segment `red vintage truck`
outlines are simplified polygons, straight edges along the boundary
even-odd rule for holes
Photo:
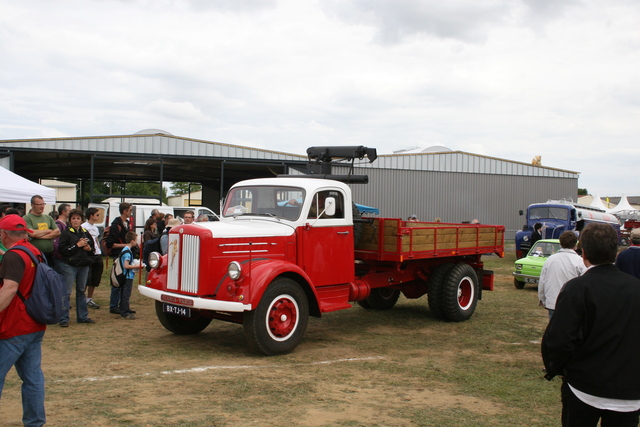
[[[620,245],[626,246],[630,244],[631,240],[631,231],[636,228],[640,228],[640,219],[634,218],[623,220],[623,227],[621,228],[620,241]]]
[[[241,324],[250,347],[269,356],[293,351],[301,342],[310,316],[320,317],[324,313],[351,308],[353,301],[367,309],[388,309],[393,307],[401,292],[408,298],[419,298],[427,293],[430,310],[439,318],[455,322],[467,320],[473,313],[483,290],[493,289],[493,272],[483,269],[482,254],[504,255],[504,226],[411,222],[390,218],[361,219],[353,206],[349,185],[334,180],[299,177],[279,177],[243,181],[234,185],[227,195],[219,221],[178,226],[170,229],[167,255],[152,253],[148,261],[152,269],[145,284],[138,286],[141,294],[156,300],[156,313],[162,325],[174,334],[193,334],[202,331],[214,319]]]

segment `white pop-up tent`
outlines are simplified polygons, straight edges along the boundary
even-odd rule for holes
[[[619,203],[613,208],[608,210],[608,212],[614,214],[625,211],[635,211],[636,209],[630,205],[628,201],[627,196],[623,194]]]
[[[3,167],[0,167],[0,202],[21,203],[29,204],[32,196],[37,195],[42,196],[45,202],[50,205],[54,205],[56,200],[56,190],[36,183],[20,176]]]
[[[608,209],[600,197],[599,194],[596,194],[592,201],[590,205],[591,206],[607,211]]]

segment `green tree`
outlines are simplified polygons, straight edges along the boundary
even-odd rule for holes
[[[578,188],[578,196],[582,196],[587,195],[589,194],[587,189],[585,188]]]
[[[174,196],[186,194],[190,192],[202,191],[202,186],[199,184],[187,182],[172,182],[170,185],[170,190],[172,195]]]
[[[111,182],[105,181],[94,181],[93,186],[93,194],[113,195],[114,197],[123,196],[150,196],[157,197],[162,193],[162,202],[167,204],[167,189],[163,187],[160,194],[161,186],[159,182],[123,181],[115,181]],[[72,182],[77,184],[78,193],[77,196],[78,203],[86,207],[90,202],[95,203],[101,202],[107,196],[96,198],[90,201],[90,182],[86,179],[82,185],[80,181],[69,180],[66,182]],[[148,201],[152,204],[152,199]]]

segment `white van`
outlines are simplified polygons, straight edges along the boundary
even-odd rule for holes
[[[196,220],[202,215],[206,215],[209,221],[218,221],[219,219],[218,215],[213,212],[209,208],[201,206],[183,207],[173,207],[175,217],[183,220],[185,212],[192,210],[195,214],[194,217]]]
[[[144,232],[144,225],[154,209],[158,209],[162,213],[175,215],[173,207],[164,204],[160,205],[154,204],[149,204],[149,199],[139,199],[125,198],[124,202],[132,203],[133,206],[132,215],[130,219],[133,229],[140,237]],[[89,207],[98,208],[100,215],[100,222],[95,224],[99,228],[101,235],[106,226],[110,225],[113,220],[120,215],[119,206],[122,201],[120,198],[110,198],[102,201],[102,203],[90,203]]]

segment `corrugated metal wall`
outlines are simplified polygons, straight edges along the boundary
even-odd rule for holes
[[[456,152],[382,155],[372,164],[363,166],[377,169],[414,170],[450,172],[461,172],[491,174],[542,176],[564,178],[575,178],[576,172],[553,168],[537,166],[530,164],[463,152],[455,151]]]
[[[576,174],[573,178],[538,177],[492,174],[381,169],[368,168],[356,170],[355,174],[368,174],[370,184],[355,184],[351,185],[355,202],[380,209],[380,216],[405,218],[414,213],[423,221],[433,221],[437,216],[444,222],[459,222],[477,219],[482,223],[504,225],[507,231],[506,238],[513,239],[516,231],[520,230],[524,222],[524,217],[519,216],[518,210],[525,210],[529,204],[545,201],[549,199],[577,198],[578,179]],[[334,168],[334,173],[347,173],[348,168]]]

